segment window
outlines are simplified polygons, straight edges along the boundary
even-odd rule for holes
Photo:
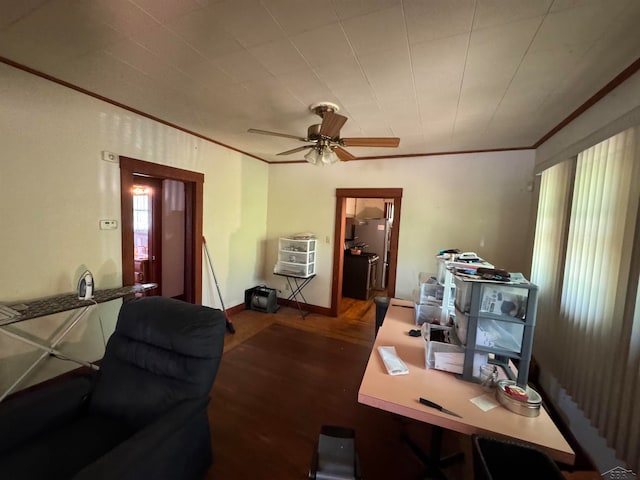
[[[640,407],[634,399],[640,394],[640,345],[636,338],[640,327],[637,301],[640,242],[638,221],[640,189],[640,128],[636,127],[625,131],[580,153],[577,158],[545,170],[542,174],[531,279],[540,287],[540,303],[534,352],[541,367],[549,369],[618,454],[635,471],[640,470]]]

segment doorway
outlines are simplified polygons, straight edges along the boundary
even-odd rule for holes
[[[370,198],[389,199],[393,202],[392,227],[390,232],[389,245],[387,283],[387,295],[393,297],[395,293],[398,245],[402,196],[402,188],[358,188],[354,189],[336,189],[336,206],[334,236],[334,251],[330,316],[339,316],[342,299],[342,286],[344,267],[344,248],[347,223],[347,198]]]
[[[147,283],[158,283],[157,294],[179,298],[192,303],[201,303],[202,291],[202,268],[203,174],[120,156],[121,180],[122,269],[124,285],[133,285],[147,274]],[[142,199],[148,194],[147,200],[141,200],[134,211],[134,197]],[[181,205],[182,215],[175,216],[175,204]],[[168,236],[166,227],[164,234],[161,227],[164,222],[171,230]],[[167,262],[162,261],[163,248]],[[149,241],[144,243],[145,231]],[[176,283],[176,271],[180,278]],[[145,266],[142,261],[147,259]]]
[[[163,290],[160,274],[162,270],[161,264],[162,260],[160,235],[162,231],[162,205],[161,201],[162,193],[162,180],[135,175],[135,183],[132,190],[133,204],[134,276],[134,284],[154,283],[159,284],[157,288],[147,291],[144,295],[160,295]]]

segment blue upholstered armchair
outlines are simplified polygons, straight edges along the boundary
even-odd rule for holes
[[[207,409],[209,394],[221,359],[225,330],[225,315],[218,310],[161,297],[145,297],[123,304],[114,334],[109,339],[100,372],[94,376],[78,376],[18,395],[0,404],[0,478],[9,480],[56,479],[92,480],[105,479],[202,479],[212,459]]]

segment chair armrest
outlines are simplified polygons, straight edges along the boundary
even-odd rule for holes
[[[178,404],[99,459],[79,472],[72,480],[109,480],[113,479],[126,480],[138,480],[142,478],[153,478],[153,480],[202,478],[211,461],[211,447],[207,411],[208,397],[186,400]]]
[[[0,432],[11,432],[0,435],[0,452],[10,449],[30,439],[47,430],[55,428],[65,423],[80,412],[92,388],[92,381],[90,376],[77,376],[31,391],[17,394],[0,404]]]

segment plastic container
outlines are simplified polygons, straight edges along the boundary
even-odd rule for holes
[[[442,311],[440,305],[426,304],[415,304],[415,323],[418,327],[425,323],[434,323],[439,324],[441,321]]]
[[[465,352],[464,348],[459,343],[451,327],[426,323],[422,325],[422,336],[425,343],[425,367],[431,369],[437,369],[457,373],[462,373]]]
[[[522,349],[522,343],[524,331],[524,323],[508,322],[484,318],[479,318],[477,322],[476,341],[476,345],[516,353],[520,353]]]

